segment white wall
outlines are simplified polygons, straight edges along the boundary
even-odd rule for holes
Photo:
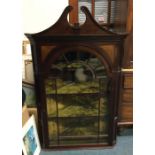
[[[41,31],[49,27],[55,23],[58,19],[62,13],[65,7],[68,6],[68,0],[23,0],[23,32],[26,33],[36,33]]]

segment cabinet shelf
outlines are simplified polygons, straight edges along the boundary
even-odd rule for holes
[[[48,98],[53,97],[56,95],[59,96],[73,96],[71,95],[75,96],[73,95],[78,96],[82,96],[80,95],[86,96],[91,95],[92,96],[96,96],[96,94],[99,98],[99,96],[106,97],[106,92],[99,92],[95,93],[74,93],[66,94],[68,93],[62,94],[56,94],[52,93],[50,94],[46,94],[46,97],[50,97]]]
[[[93,135],[79,136],[75,135],[71,136],[61,136],[60,134],[59,138],[60,142],[61,140],[64,141],[62,140],[69,141],[74,140],[78,141],[85,140],[92,140],[97,139],[95,140],[106,138],[108,138],[108,135],[106,134],[102,134],[104,135]],[[51,138],[50,141],[53,141]]]
[[[107,119],[108,117],[108,116],[106,113],[105,115],[101,115],[89,116],[83,116],[85,115],[81,116],[57,116],[59,117],[55,116],[48,116],[48,121],[52,121],[58,119],[56,118],[61,119],[75,119],[86,118],[90,118],[94,119],[92,118],[96,119],[100,118]]]
[[[53,81],[49,80],[46,81],[46,92],[47,96],[49,94],[53,94],[57,93],[58,94],[78,94],[82,93],[80,94],[99,93],[101,90],[104,91],[106,90],[106,83],[107,81],[102,82],[102,88],[100,85],[99,81],[97,80],[89,82],[83,82],[85,83],[81,82],[77,83],[78,82],[68,82],[58,79],[57,78],[57,82],[54,82],[54,79]]]

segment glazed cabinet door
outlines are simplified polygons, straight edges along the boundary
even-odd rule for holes
[[[48,133],[49,143],[48,141],[50,147],[65,146],[95,145],[98,144],[108,144],[109,140],[109,135],[108,131],[109,125],[109,107],[107,91],[108,84],[109,80],[104,66],[97,56],[93,54],[87,52],[77,51],[68,51],[70,52],[63,53],[57,58],[51,66],[48,76],[44,79],[46,99],[47,115]]]

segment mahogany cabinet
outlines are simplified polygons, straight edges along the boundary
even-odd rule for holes
[[[69,5],[64,11],[58,21],[54,25],[43,31],[35,34],[25,34],[30,41],[32,52],[34,70],[38,115],[38,122],[39,136],[42,148],[51,149],[91,147],[98,147],[111,146],[116,143],[119,98],[121,75],[121,67],[123,62],[124,48],[123,46],[124,40],[127,35],[126,33],[115,33],[99,25],[94,19],[89,11],[86,7],[80,7],[86,17],[86,21],[81,25],[77,23],[70,25],[67,20],[68,14],[74,9]]]

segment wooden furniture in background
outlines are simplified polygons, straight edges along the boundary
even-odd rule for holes
[[[132,125],[133,123],[133,74],[132,69],[125,69],[127,70],[122,70],[122,76],[121,80],[122,82],[120,94],[120,98],[119,113],[119,117],[118,121],[119,121],[118,125],[120,126],[127,125]]]
[[[85,20],[85,15],[81,12],[80,7],[82,6],[86,6],[89,10],[94,18],[100,25],[108,27],[112,27],[117,23],[118,25],[118,19],[116,19],[116,14],[118,15],[120,11],[116,8],[119,7],[120,7],[120,4],[116,2],[118,1],[116,0],[69,0],[69,5],[73,6],[74,10],[71,12],[70,13],[69,20],[71,24],[78,23],[82,24]],[[126,6],[121,6],[123,8]],[[123,15],[125,15],[124,13]]]

